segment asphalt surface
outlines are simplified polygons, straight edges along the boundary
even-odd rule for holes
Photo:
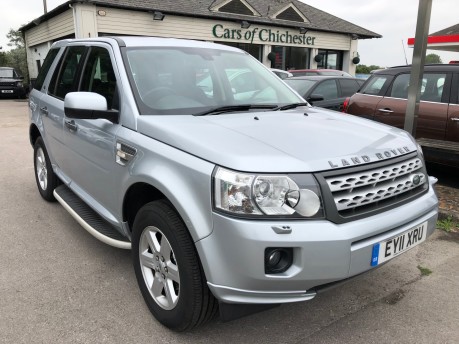
[[[10,100],[0,100],[0,217],[0,343],[264,343],[459,343],[459,337],[459,235],[438,230],[424,243],[366,275],[320,295],[308,302],[284,305],[278,308],[224,324],[217,318],[207,325],[190,333],[177,334],[161,326],[150,314],[137,287],[129,251],[112,248],[98,241],[89,234],[57,203],[48,203],[41,199],[34,181],[32,150],[28,140],[28,126],[27,103]],[[432,273],[427,276],[422,276],[418,266],[428,268]]]

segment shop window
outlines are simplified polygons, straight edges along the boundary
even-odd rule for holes
[[[260,61],[262,60],[263,47],[262,45],[243,43],[224,42],[220,42],[218,43],[238,48],[247,52],[254,57]]]
[[[297,69],[304,69],[309,68],[310,49],[301,47],[292,47],[274,46],[272,50],[275,54],[275,60],[272,67],[275,68],[284,70]]]
[[[318,53],[322,55],[322,59],[318,64],[318,68],[321,69],[333,69],[342,70],[343,62],[343,53],[342,51],[330,50],[326,50],[320,49]]]
[[[248,15],[253,16],[254,12],[248,7],[246,3],[240,0],[234,0],[221,7],[220,6],[219,12],[231,13],[244,15]]]

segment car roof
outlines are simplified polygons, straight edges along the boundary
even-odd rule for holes
[[[404,65],[402,66],[396,66],[385,69],[379,70],[371,74],[375,75],[394,75],[405,72],[410,72],[412,67],[411,65]],[[459,70],[459,66],[458,65],[450,64],[426,64],[428,65],[424,65],[424,71],[457,71]]]
[[[314,75],[310,76],[295,76],[284,80],[317,80],[334,79],[338,79],[340,80],[345,79],[356,80],[357,78],[343,76],[333,75]]]

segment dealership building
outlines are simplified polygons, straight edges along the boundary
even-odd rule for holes
[[[24,35],[27,53],[30,78],[35,78],[52,43],[61,39],[127,35],[164,37],[190,39],[220,43],[243,49],[269,67],[281,69],[329,68],[342,70],[355,75],[355,67],[359,62],[358,43],[360,39],[380,38],[380,35],[296,0],[101,0],[70,0],[21,28]]]

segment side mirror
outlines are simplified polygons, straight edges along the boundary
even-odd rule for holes
[[[311,103],[311,104],[316,101],[323,101],[324,99],[324,97],[322,95],[318,94],[311,94],[307,99],[307,101]]]
[[[106,119],[114,123],[119,123],[119,112],[116,110],[108,110],[106,98],[96,93],[90,92],[70,92],[65,96],[64,103],[64,109],[66,117],[80,119]]]

